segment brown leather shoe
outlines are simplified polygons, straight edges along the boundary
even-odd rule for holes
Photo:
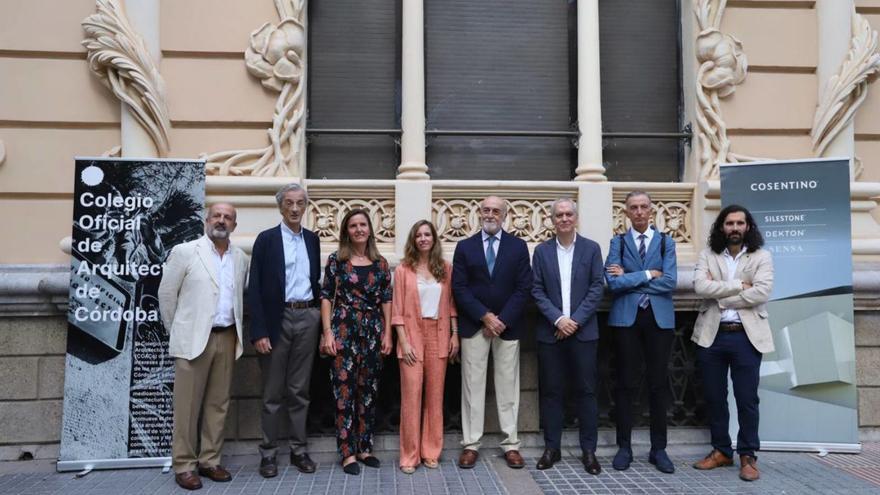
[[[232,480],[232,476],[226,469],[219,465],[211,467],[198,467],[198,474],[202,476],[206,477],[216,482],[227,482]]]
[[[750,455],[741,455],[740,460],[741,464],[739,478],[745,481],[756,481],[760,476],[756,463],[756,458]]]
[[[470,449],[464,449],[460,455],[458,464],[460,468],[465,469],[469,469],[474,467],[477,461],[479,456],[478,451]]]
[[[700,470],[710,470],[719,467],[729,466],[733,465],[733,460],[718,450],[713,448],[713,451],[703,459],[693,464],[693,467]]]
[[[525,461],[517,450],[511,450],[504,453],[505,458],[507,463],[507,466],[513,469],[522,469],[525,465]]]
[[[176,483],[181,487],[187,490],[196,490],[202,488],[202,484],[200,479],[198,475],[194,472],[185,472],[181,473],[175,473],[175,479]]]

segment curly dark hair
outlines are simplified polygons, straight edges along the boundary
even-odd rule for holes
[[[763,237],[752,215],[745,207],[736,204],[732,204],[721,210],[713,224],[709,236],[708,243],[711,250],[717,254],[723,252],[727,245],[727,241],[723,229],[724,221],[730,213],[744,212],[748,229],[744,236],[743,243],[747,252],[752,252],[756,251],[762,247],[764,243]]]

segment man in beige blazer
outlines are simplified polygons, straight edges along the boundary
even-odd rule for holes
[[[218,481],[230,481],[232,476],[220,464],[225,420],[228,408],[234,361],[242,354],[242,298],[249,261],[244,252],[230,244],[229,237],[237,225],[235,208],[226,202],[209,206],[205,223],[205,236],[174,247],[166,262],[158,293],[161,314],[165,327],[170,332],[169,353],[175,360],[175,379],[173,405],[172,465],[177,483],[185,489],[194,490],[202,487],[199,475]],[[199,423],[200,412],[202,416],[200,449],[197,453]]]
[[[722,210],[713,224],[709,239],[709,247],[701,252],[695,270],[695,292],[702,300],[692,338],[697,345],[697,360],[709,414],[712,452],[693,467],[704,470],[733,465],[732,441],[729,435],[728,384],[727,376],[729,370],[737,406],[739,427],[736,450],[740,458],[740,478],[746,481],[759,479],[755,453],[761,447],[758,436],[759,416],[759,373],[763,353],[773,352],[774,348],[766,307],[773,285],[773,264],[770,252],[762,249],[763,239],[751,214],[743,206],[731,205]]]

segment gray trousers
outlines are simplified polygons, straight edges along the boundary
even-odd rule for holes
[[[310,398],[310,380],[314,358],[318,346],[320,322],[320,312],[318,308],[295,309],[285,308],[282,318],[281,332],[269,355],[260,355],[260,363],[263,385],[261,421],[263,437],[260,452],[263,457],[272,457],[277,454],[279,437],[284,420],[283,411],[287,412],[289,423],[289,441],[290,451],[295,454],[305,453],[307,442],[306,422]]]

